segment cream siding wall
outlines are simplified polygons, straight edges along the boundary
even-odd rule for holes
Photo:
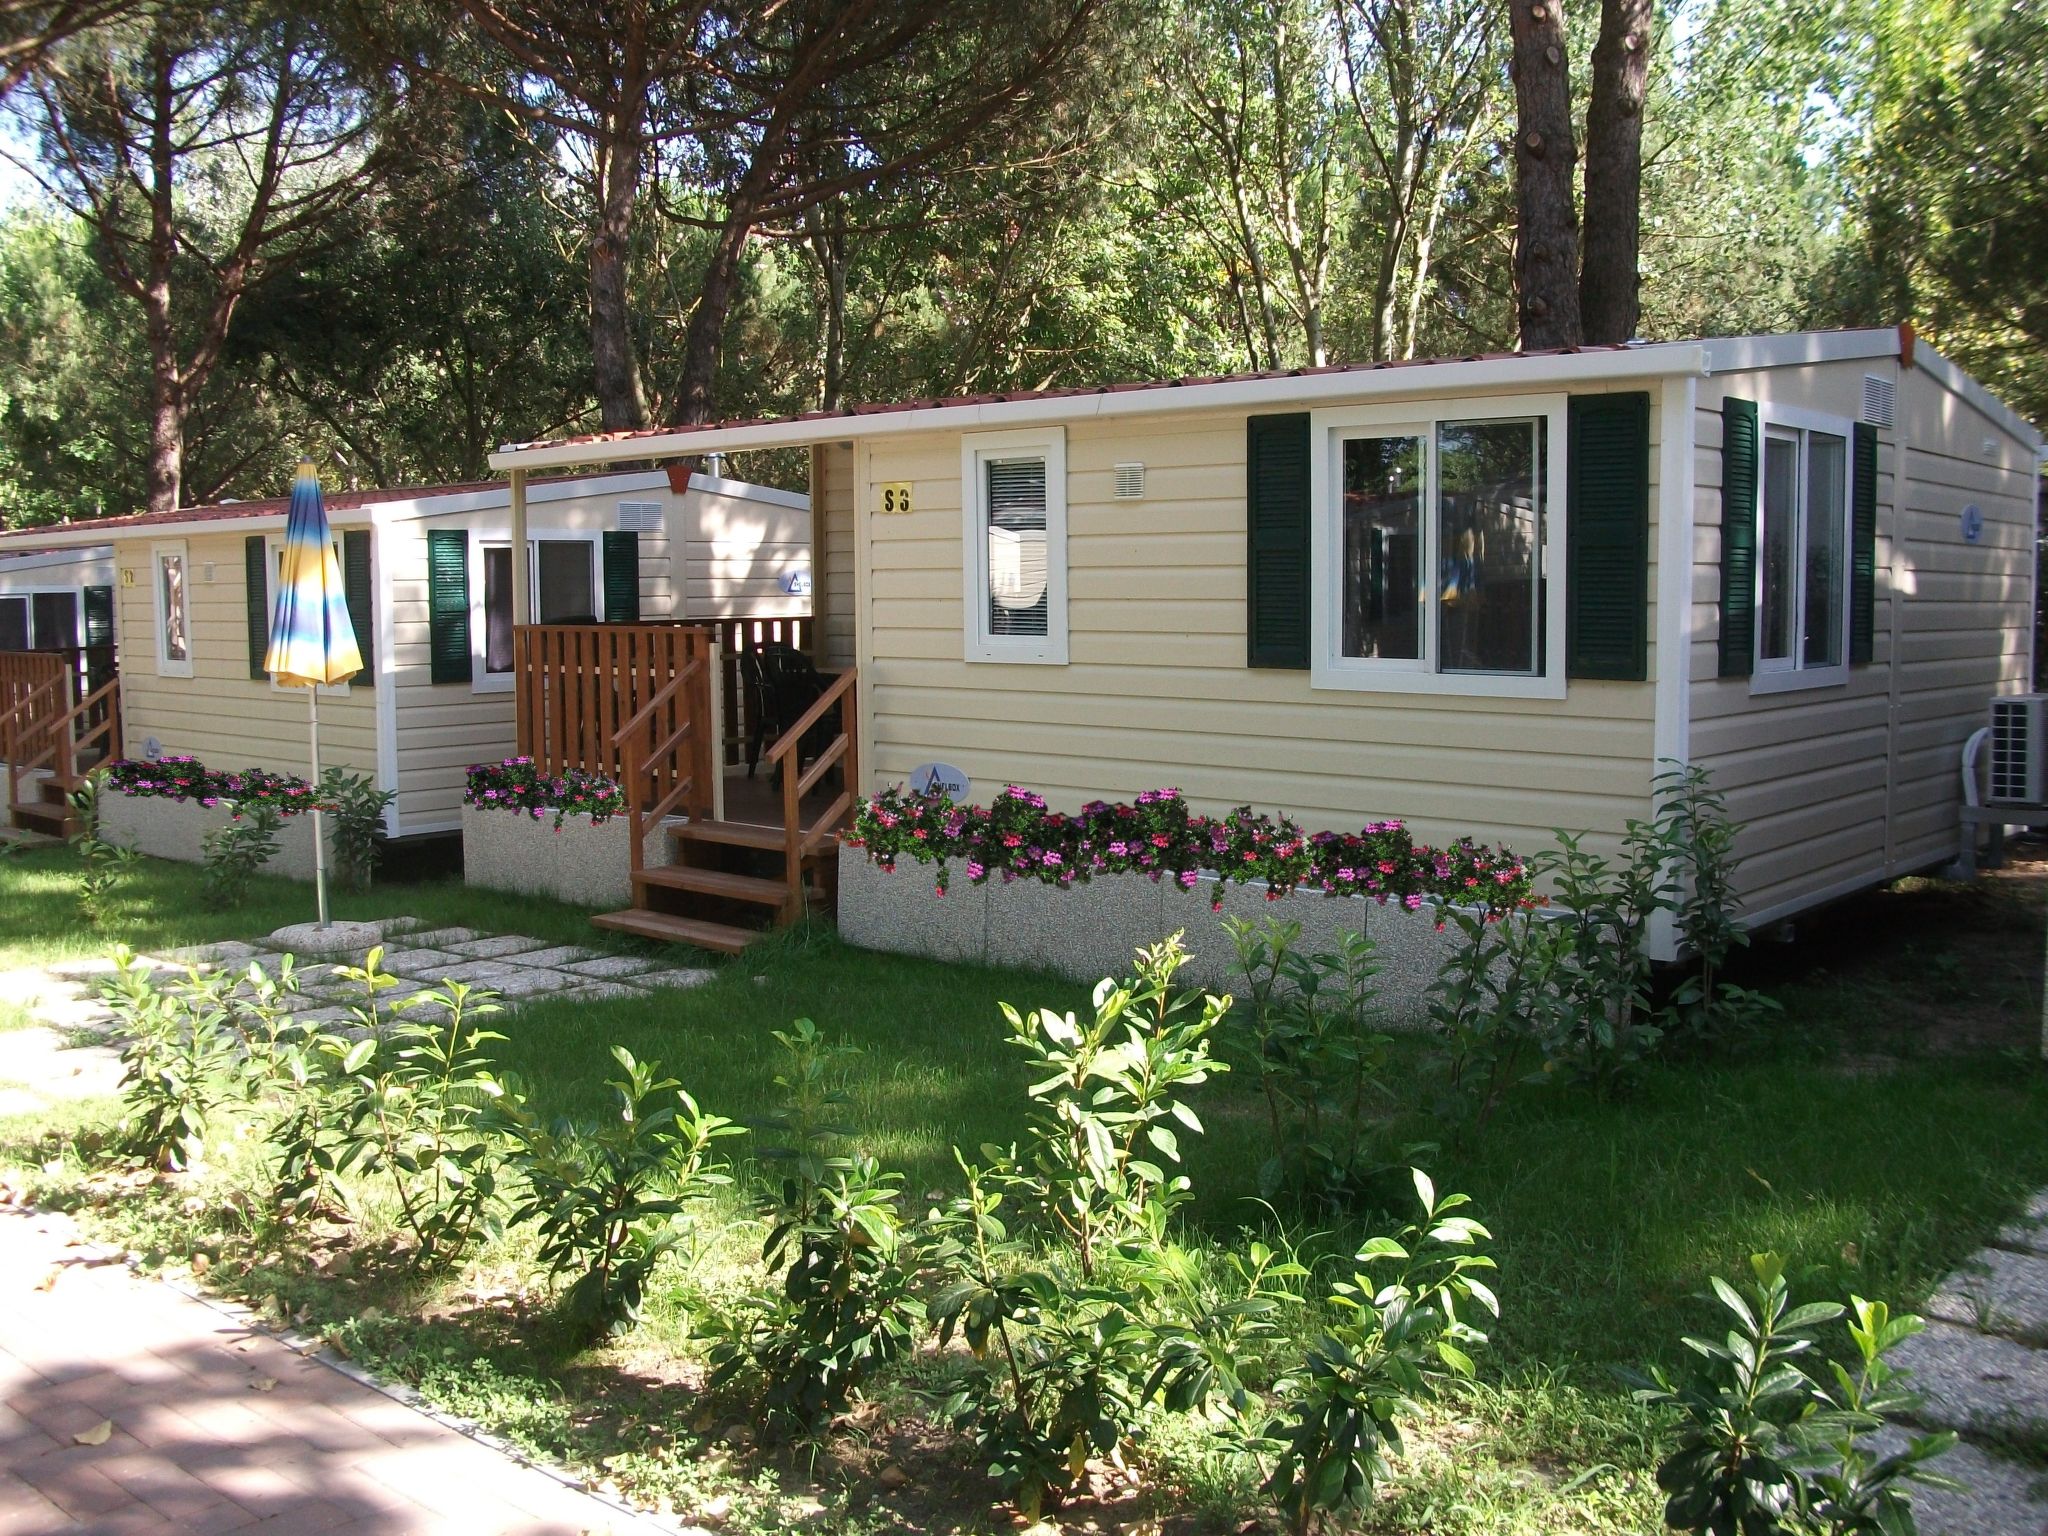
[[[1949,860],[1957,850],[1959,753],[1991,694],[2024,684],[2031,617],[2032,477],[2024,446],[1925,371],[1900,369],[1896,359],[1880,358],[1728,373],[1701,381],[1698,394],[1690,711],[1690,757],[1710,770],[1743,831],[1741,892],[1753,918],[1788,912],[1834,894]],[[1728,394],[1857,420],[1866,373],[1896,382],[1898,428],[1879,428],[1873,662],[1851,668],[1848,684],[1756,696],[1747,678],[1719,678],[1721,405]],[[1973,548],[1961,538],[1958,513],[1974,499],[1985,515],[1984,540]]]
[[[303,775],[309,770],[308,707],[305,691],[276,689],[269,680],[249,677],[243,529],[230,533],[118,539],[115,545],[115,596],[125,747],[130,756],[142,756],[146,740],[156,739],[166,754],[193,755],[210,767],[237,769],[254,767]],[[182,542],[187,551],[193,676],[159,676],[152,546]],[[374,775],[378,767],[375,688],[352,685],[345,694],[325,691],[318,700],[322,764]],[[337,529],[362,525],[336,517]]]
[[[678,498],[661,475],[640,475],[598,490],[541,485],[528,491],[528,533],[537,540],[552,531],[595,534],[618,528],[620,503],[658,503],[665,509],[661,527],[639,532],[641,617],[647,621],[808,612],[810,600],[780,591],[782,575],[808,565],[809,511],[780,500],[744,496],[738,482],[718,482]],[[393,521],[379,531],[391,611],[394,758],[401,830],[406,834],[459,827],[465,770],[472,763],[510,755],[516,748],[516,706],[509,685],[479,688],[475,682],[435,684],[431,681],[426,532],[433,528],[469,528],[472,592],[481,592],[480,546],[509,535],[509,503],[482,509]],[[480,644],[482,613],[472,606],[472,645]]]
[[[1069,666],[964,662],[960,435],[878,439],[857,449],[864,757],[871,786],[901,781],[919,763],[943,759],[969,774],[978,800],[1014,781],[1046,793],[1059,808],[1171,784],[1212,813],[1244,802],[1290,813],[1312,829],[1354,829],[1371,818],[1403,817],[1430,841],[1468,834],[1533,853],[1558,826],[1591,832],[1593,847],[1615,849],[1628,819],[1646,814],[1655,704],[1652,684],[1573,682],[1564,701],[1313,690],[1307,673],[1246,666],[1246,416],[1241,412],[1068,425]],[[1148,467],[1143,501],[1112,499],[1112,465],[1132,460]],[[913,514],[874,516],[879,482],[913,482]],[[823,507],[837,505],[836,454],[823,454]],[[1651,467],[1654,482],[1662,415],[1653,394]]]
[[[812,499],[817,546],[814,558],[814,610],[818,617],[819,656],[827,668],[842,668],[856,661],[856,456],[851,443],[818,444],[812,451]]]

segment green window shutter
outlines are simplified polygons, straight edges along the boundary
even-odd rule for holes
[[[1877,434],[1874,426],[1860,422],[1853,426],[1852,505],[1850,587],[1850,662],[1869,663],[1873,657],[1875,568],[1877,463]]]
[[[1730,396],[1723,401],[1721,601],[1720,605],[1719,676],[1749,676],[1754,670],[1756,610],[1756,541],[1759,487],[1760,437],[1756,402]]]
[[[1567,675],[1574,679],[1643,680],[1647,678],[1649,536],[1649,394],[1638,392],[1572,397],[1568,403],[1566,526]]]
[[[603,534],[603,597],[605,622],[639,622],[640,612],[638,533],[634,531],[608,531]]]
[[[430,638],[430,680],[435,683],[469,683],[472,679],[468,561],[468,532],[461,529],[435,529],[428,532],[428,571]]]
[[[1310,438],[1308,414],[1304,412],[1249,417],[1247,459],[1248,525],[1247,592],[1248,603],[1248,665],[1257,668],[1307,669],[1310,649]]]
[[[250,535],[245,538],[245,596],[249,677],[260,680],[267,676],[265,664],[269,635],[269,567],[267,541],[264,535]]]
[[[96,585],[83,588],[83,603],[87,648],[107,647],[115,643],[114,597],[112,586]]]
[[[350,530],[342,533],[342,562],[346,605],[363,662],[363,669],[352,682],[357,686],[374,687],[376,672],[374,645],[374,597],[371,533],[367,530]]]

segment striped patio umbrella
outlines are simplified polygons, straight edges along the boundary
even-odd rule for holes
[[[292,488],[264,667],[281,686],[306,688],[309,702],[311,780],[320,779],[317,709],[318,687],[344,682],[363,669],[363,659],[346,606],[344,583],[323,502],[318,475],[310,461],[301,460]],[[317,914],[320,927],[328,926],[323,818],[317,803],[313,812]]]

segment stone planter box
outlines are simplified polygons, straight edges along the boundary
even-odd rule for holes
[[[153,796],[132,795],[110,789],[102,794],[99,804],[102,836],[112,842],[125,844],[145,855],[195,864],[203,863],[205,836],[229,823],[228,813],[220,807]],[[309,882],[314,877],[313,818],[309,813],[284,818],[277,834],[277,848],[262,868],[268,873]],[[329,871],[333,872],[331,827],[329,831]]]
[[[575,906],[618,908],[631,904],[631,820],[623,815],[595,824],[585,812],[567,815],[558,833],[551,811],[538,819],[502,809],[464,805],[462,815],[464,883],[477,888],[543,896]],[[646,863],[653,866],[669,863],[663,826],[655,825],[645,836]]]
[[[1082,982],[1130,974],[1134,950],[1181,930],[1192,959],[1182,978],[1217,992],[1241,987],[1224,918],[1267,914],[1302,923],[1304,951],[1331,950],[1341,933],[1362,931],[1375,941],[1383,969],[1377,983],[1389,1026],[1420,1028],[1426,1019],[1426,991],[1457,937],[1456,929],[1436,933],[1434,908],[1412,912],[1359,898],[1297,893],[1269,902],[1262,883],[1227,886],[1221,912],[1210,911],[1215,884],[1204,879],[1191,890],[1132,874],[1110,875],[1064,890],[1031,880],[971,886],[956,866],[951,892],[937,896],[934,868],[905,860],[886,874],[857,850],[845,849],[839,864],[838,928],[845,941],[869,949],[1048,971]]]

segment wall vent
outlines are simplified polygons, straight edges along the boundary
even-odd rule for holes
[[[1882,376],[1866,374],[1863,379],[1861,419],[1866,423],[1888,429],[1894,425],[1895,409],[1895,381]]]
[[[1119,463],[1114,466],[1114,498],[1120,500],[1133,500],[1142,499],[1145,493],[1146,467],[1141,463]]]
[[[622,532],[658,532],[664,527],[664,508],[660,502],[622,502],[618,505],[618,530]]]

